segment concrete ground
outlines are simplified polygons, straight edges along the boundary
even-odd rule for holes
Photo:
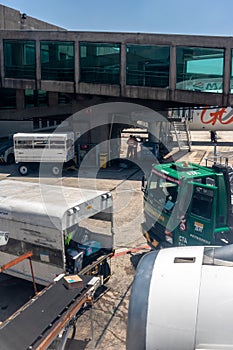
[[[127,314],[131,288],[137,264],[142,256],[150,250],[144,247],[146,243],[142,235],[140,226],[143,221],[143,195],[141,191],[141,182],[142,172],[133,167],[125,168],[114,167],[100,170],[97,174],[94,169],[84,169],[78,174],[77,170],[67,172],[61,181],[50,177],[43,177],[40,181],[53,184],[61,183],[67,186],[78,186],[108,190],[112,190],[114,202],[115,232],[116,232],[115,243],[117,254],[112,260],[112,276],[107,284],[109,290],[94,304],[91,315],[90,309],[78,319],[75,337],[69,340],[66,346],[66,350],[83,349],[109,349],[113,350],[126,349]],[[32,288],[28,284],[22,285],[14,279],[2,277],[0,284],[0,322],[17,308],[19,303],[27,300],[32,294]],[[177,159],[205,164],[205,156],[213,156],[214,146],[209,141],[209,132],[192,132],[193,143],[191,152],[185,154],[181,152],[177,153]],[[218,133],[218,142],[216,152],[228,155],[230,160],[233,142],[233,132]],[[19,179],[16,165],[0,166],[0,179],[7,177],[12,180]],[[11,286],[16,289],[16,285],[19,289],[17,300],[12,309],[12,295],[9,291]],[[23,181],[30,181],[34,182],[39,180],[36,173],[29,177],[19,177]],[[133,248],[139,248],[135,252]],[[91,331],[91,319],[93,327]]]

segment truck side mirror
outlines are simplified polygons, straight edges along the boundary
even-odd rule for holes
[[[147,176],[143,175],[141,185],[141,189],[144,193],[145,192],[146,186],[146,177]]]

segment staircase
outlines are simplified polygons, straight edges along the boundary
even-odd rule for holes
[[[191,139],[189,130],[188,125],[188,121],[185,119],[183,122],[181,119],[171,120],[174,118],[170,118],[171,121],[174,128],[174,130],[176,137],[179,149],[182,150],[191,151]]]

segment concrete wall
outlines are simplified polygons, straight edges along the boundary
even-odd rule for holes
[[[18,30],[18,29],[37,30],[41,29],[48,30],[65,30],[65,29],[52,24],[47,23],[34,18],[29,16],[26,14],[20,13],[20,11],[1,5],[0,6],[0,29],[7,29]]]

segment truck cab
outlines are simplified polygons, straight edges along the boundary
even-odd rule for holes
[[[149,178],[147,184],[144,188],[144,207],[145,221],[142,226],[143,233],[149,244],[152,248],[168,247],[173,246],[204,245],[216,244],[221,245],[233,243],[232,218],[231,191],[228,173],[229,168],[225,166],[215,164],[212,168],[206,167],[191,163],[183,162],[154,165]]]

